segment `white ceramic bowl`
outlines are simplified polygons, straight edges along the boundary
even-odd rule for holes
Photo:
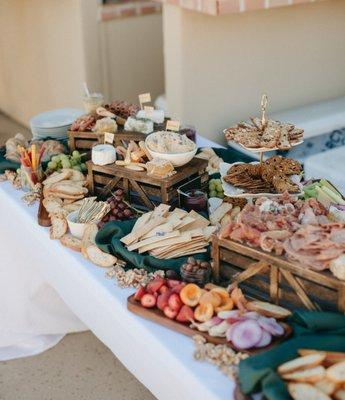
[[[191,161],[197,152],[197,148],[196,144],[194,149],[188,152],[182,153],[162,153],[156,152],[150,149],[148,145],[146,143],[146,147],[148,151],[153,158],[159,158],[165,160],[170,161],[174,167],[179,167],[184,165]],[[147,137],[146,140],[148,139]]]
[[[77,211],[74,211],[67,215],[67,221],[69,229],[72,235],[80,239],[82,238],[86,225],[85,223],[76,223],[75,221],[78,213],[78,209]]]

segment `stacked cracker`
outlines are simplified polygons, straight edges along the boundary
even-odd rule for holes
[[[288,390],[291,396],[295,400],[345,400],[345,353],[316,351],[314,350],[300,349],[298,352],[301,357],[294,359],[283,364],[278,367],[278,372],[284,380],[288,382]]]
[[[161,259],[170,259],[199,253],[203,253],[207,251],[205,247],[209,244],[212,235],[215,231],[217,227],[209,226],[211,222],[194,211],[187,212],[177,208],[173,211],[169,212],[170,206],[161,204],[152,211],[142,215],[136,222],[131,233],[121,239],[129,251],[138,251],[139,254],[147,252],[154,257]]]
[[[46,179],[43,183],[44,187],[43,192],[44,197],[43,204],[50,216],[52,225],[50,229],[50,235],[51,239],[59,239],[63,245],[75,251],[81,252],[83,256],[95,264],[102,267],[111,267],[116,263],[117,259],[112,255],[101,251],[95,244],[95,238],[98,231],[97,225],[93,223],[86,226],[83,237],[81,240],[68,233],[68,226],[66,218],[68,214],[79,209],[82,201],[88,192],[86,179],[81,172],[71,169],[64,169],[60,172],[55,172]]]

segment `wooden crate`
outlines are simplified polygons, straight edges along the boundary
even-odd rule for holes
[[[69,141],[69,146],[71,151],[76,150],[83,152],[89,152],[93,146],[97,144],[104,144],[104,134],[100,133],[90,132],[68,131]],[[139,132],[128,131],[124,131],[123,127],[119,126],[118,128],[118,132],[115,133],[114,140],[114,146],[123,145],[123,142],[127,143],[132,140],[136,142],[144,141],[147,135]]]
[[[209,177],[206,169],[208,162],[194,157],[187,165],[177,168],[177,173],[170,177],[163,179],[149,176],[146,171],[141,172],[130,170],[122,166],[118,166],[114,164],[103,166],[94,165],[91,161],[87,162],[88,172],[88,181],[91,192],[104,197],[108,194],[115,188],[123,188],[131,204],[138,206],[144,209],[153,209],[155,205],[162,203],[169,204],[175,207],[178,206],[178,195],[177,188],[183,184],[194,178],[200,177],[201,182],[201,186],[204,190],[208,183]]]
[[[275,303],[290,308],[305,308],[309,310],[325,310],[345,312],[345,282],[336,278],[328,271],[316,271],[304,268],[301,264],[291,262],[284,258],[226,239],[220,239],[214,235],[212,242],[212,253],[214,261],[214,277],[217,282],[221,280],[234,283],[244,288],[245,292],[256,298]]]

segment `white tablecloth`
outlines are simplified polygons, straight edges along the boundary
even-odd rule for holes
[[[0,332],[0,359],[34,354],[52,346],[66,333],[90,329],[157,398],[167,400],[199,398],[204,400],[213,399],[230,399],[234,385],[213,366],[193,360],[194,347],[191,339],[132,314],[126,308],[126,299],[134,290],[118,288],[114,282],[106,278],[104,270],[95,266],[83,258],[80,254],[63,247],[59,241],[50,240],[48,230],[37,225],[37,205],[28,208],[20,199],[23,193],[14,189],[8,182],[0,183]]]

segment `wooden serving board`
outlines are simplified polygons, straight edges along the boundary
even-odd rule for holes
[[[170,319],[165,316],[162,311],[156,308],[151,309],[142,307],[140,303],[134,300],[134,294],[127,298],[127,307],[129,311],[144,318],[164,326],[170,329],[190,337],[197,335],[203,336],[207,341],[216,345],[224,345],[225,344],[237,351],[225,338],[215,337],[211,336],[207,333],[198,331],[198,330],[190,328],[188,324],[181,323]],[[249,354],[254,354],[266,351],[272,347],[280,343],[291,335],[292,331],[291,327],[285,323],[282,323],[285,330],[284,336],[276,339],[268,346],[258,349],[254,349],[243,351]]]

